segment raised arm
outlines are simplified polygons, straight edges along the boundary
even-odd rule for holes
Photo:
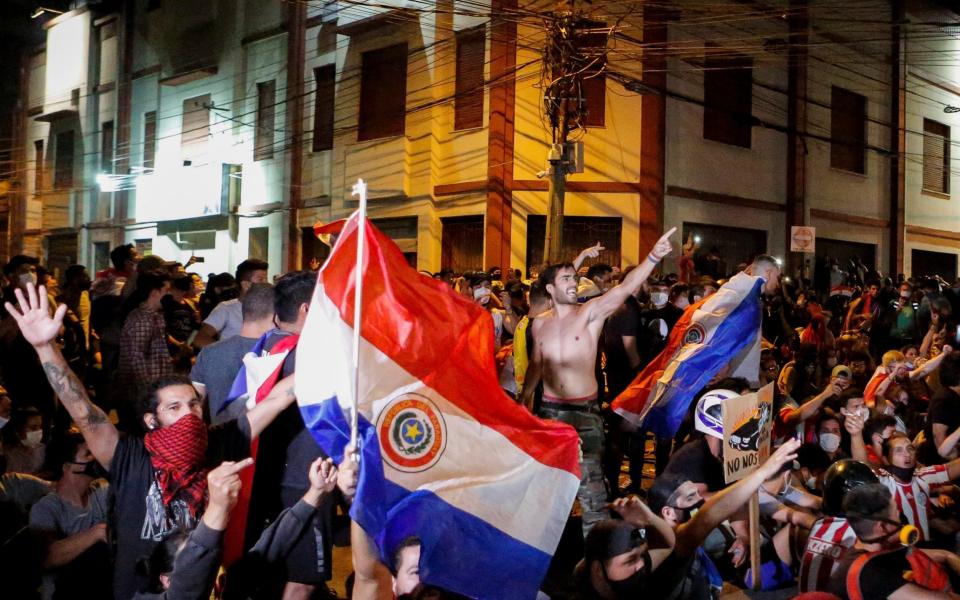
[[[795,425],[808,419],[815,415],[820,409],[824,401],[834,396],[839,396],[843,391],[843,386],[839,384],[834,377],[822,392],[802,405],[788,413],[784,412],[782,418],[785,425]]]
[[[845,416],[844,421],[844,427],[850,435],[851,442],[850,446],[851,450],[851,457],[856,460],[869,464],[865,442],[863,438],[863,430],[865,423],[860,415],[851,413]]]
[[[117,429],[102,410],[91,402],[83,385],[67,364],[59,349],[53,342],[61,326],[66,308],[62,303],[51,317],[49,310],[49,304],[45,288],[41,286],[38,291],[33,284],[28,284],[26,296],[18,288],[15,292],[20,310],[5,302],[6,311],[14,317],[24,337],[34,348],[37,353],[49,382],[61,402],[77,425],[96,460],[105,468],[109,469],[119,437]]]
[[[923,364],[912,371],[909,372],[909,379],[914,380],[925,377],[934,371],[940,364],[946,356],[952,352],[953,348],[945,343],[941,352],[937,357],[935,357],[927,361]]]
[[[943,439],[943,442],[938,447],[938,453],[942,458],[950,460],[957,457],[956,448],[957,444],[960,443],[960,426],[955,431]]]
[[[796,450],[801,444],[799,440],[790,439],[774,452],[766,462],[743,479],[711,497],[692,519],[678,528],[675,551],[682,557],[691,556],[702,543],[708,534],[721,523],[747,504],[751,496],[756,493],[762,483],[776,473],[783,465],[796,457]]]
[[[599,241],[596,245],[583,249],[573,262],[574,270],[578,271],[583,262],[588,258],[597,258],[601,252],[605,249]]]
[[[647,257],[643,260],[641,265],[631,271],[623,280],[620,285],[614,287],[605,293],[587,302],[584,306],[590,321],[598,320],[603,321],[616,311],[629,297],[637,292],[661,260],[671,252],[672,245],[669,239],[676,230],[675,226],[662,236],[654,246]]]
[[[253,408],[248,411],[245,416],[249,422],[251,439],[255,439],[285,409],[296,400],[294,389],[295,374],[291,374],[278,382],[267,396]]]

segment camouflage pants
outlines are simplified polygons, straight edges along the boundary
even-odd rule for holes
[[[608,498],[602,465],[602,457],[604,445],[604,430],[602,417],[593,402],[589,408],[571,410],[561,405],[543,403],[537,413],[540,417],[567,423],[575,428],[580,438],[582,456],[579,464],[581,471],[581,480],[577,495],[582,511],[582,526],[584,537],[596,523],[610,517],[605,507]]]

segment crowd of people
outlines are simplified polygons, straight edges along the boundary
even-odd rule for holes
[[[814,280],[781,277],[780,261],[762,254],[724,273],[689,240],[680,253],[680,274],[667,272],[662,261],[673,249],[670,231],[637,266],[622,269],[597,262],[603,246],[586,248],[570,263],[544,265],[530,273],[491,267],[488,271],[424,273],[490,312],[500,386],[524,410],[572,425],[581,439],[581,487],[540,596],[547,598],[633,599],[648,591],[663,599],[714,598],[735,587],[780,590],[781,597],[949,598],[960,573],[960,489],[951,483],[960,477],[960,358],[958,343],[960,286],[937,279],[884,278],[861,265],[845,271],[837,261],[819,261]],[[348,597],[458,598],[419,580],[420,540],[412,537],[383,562],[373,539],[348,518],[360,467],[349,454],[340,465],[325,456],[303,423],[294,394],[296,352],[286,355],[278,382],[262,401],[231,401],[234,381],[249,351],[293,347],[306,319],[320,264],[270,279],[266,261],[250,257],[229,273],[198,275],[196,267],[142,255],[129,243],[112,250],[112,267],[92,275],[80,264],[54,274],[32,256],[16,256],[5,265],[0,283],[0,473],[0,596],[14,598],[210,598],[337,598],[331,587],[335,546],[352,546]],[[732,377],[723,369],[691,399],[687,416],[675,437],[657,436],[618,417],[610,404],[663,351],[680,318],[719,290],[736,272],[762,280],[762,347],[755,379]],[[775,391],[770,459],[735,484],[724,483],[722,402],[770,384]],[[751,537],[746,506],[758,494],[761,530]],[[760,572],[750,569],[751,540],[759,544]],[[251,446],[256,446],[256,471],[251,475]]]

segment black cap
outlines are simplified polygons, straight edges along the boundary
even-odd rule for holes
[[[827,470],[824,477],[822,510],[826,515],[835,516],[842,514],[844,496],[852,489],[865,485],[879,483],[878,478],[870,466],[862,462],[850,459],[845,459],[836,462]]]
[[[646,544],[646,529],[636,527],[623,521],[610,519],[600,522],[591,529],[585,540],[585,558],[588,563],[593,560],[606,560],[625,553],[635,548]]]

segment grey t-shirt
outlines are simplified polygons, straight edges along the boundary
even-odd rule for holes
[[[220,409],[226,400],[235,378],[242,364],[243,358],[257,342],[257,338],[246,338],[238,335],[218,342],[202,349],[191,371],[191,380],[205,385],[210,412],[211,423],[215,425],[225,422],[245,412],[244,402],[238,400],[221,413]]]
[[[35,503],[30,511],[29,524],[31,529],[53,534],[56,539],[62,539],[76,534],[106,520],[108,509],[108,486],[104,480],[99,480],[93,483],[86,507],[80,507],[65,501],[53,491]]]
[[[220,302],[203,322],[213,327],[219,334],[220,340],[225,340],[235,336],[239,335],[243,323],[242,306],[239,299],[232,299]]]

